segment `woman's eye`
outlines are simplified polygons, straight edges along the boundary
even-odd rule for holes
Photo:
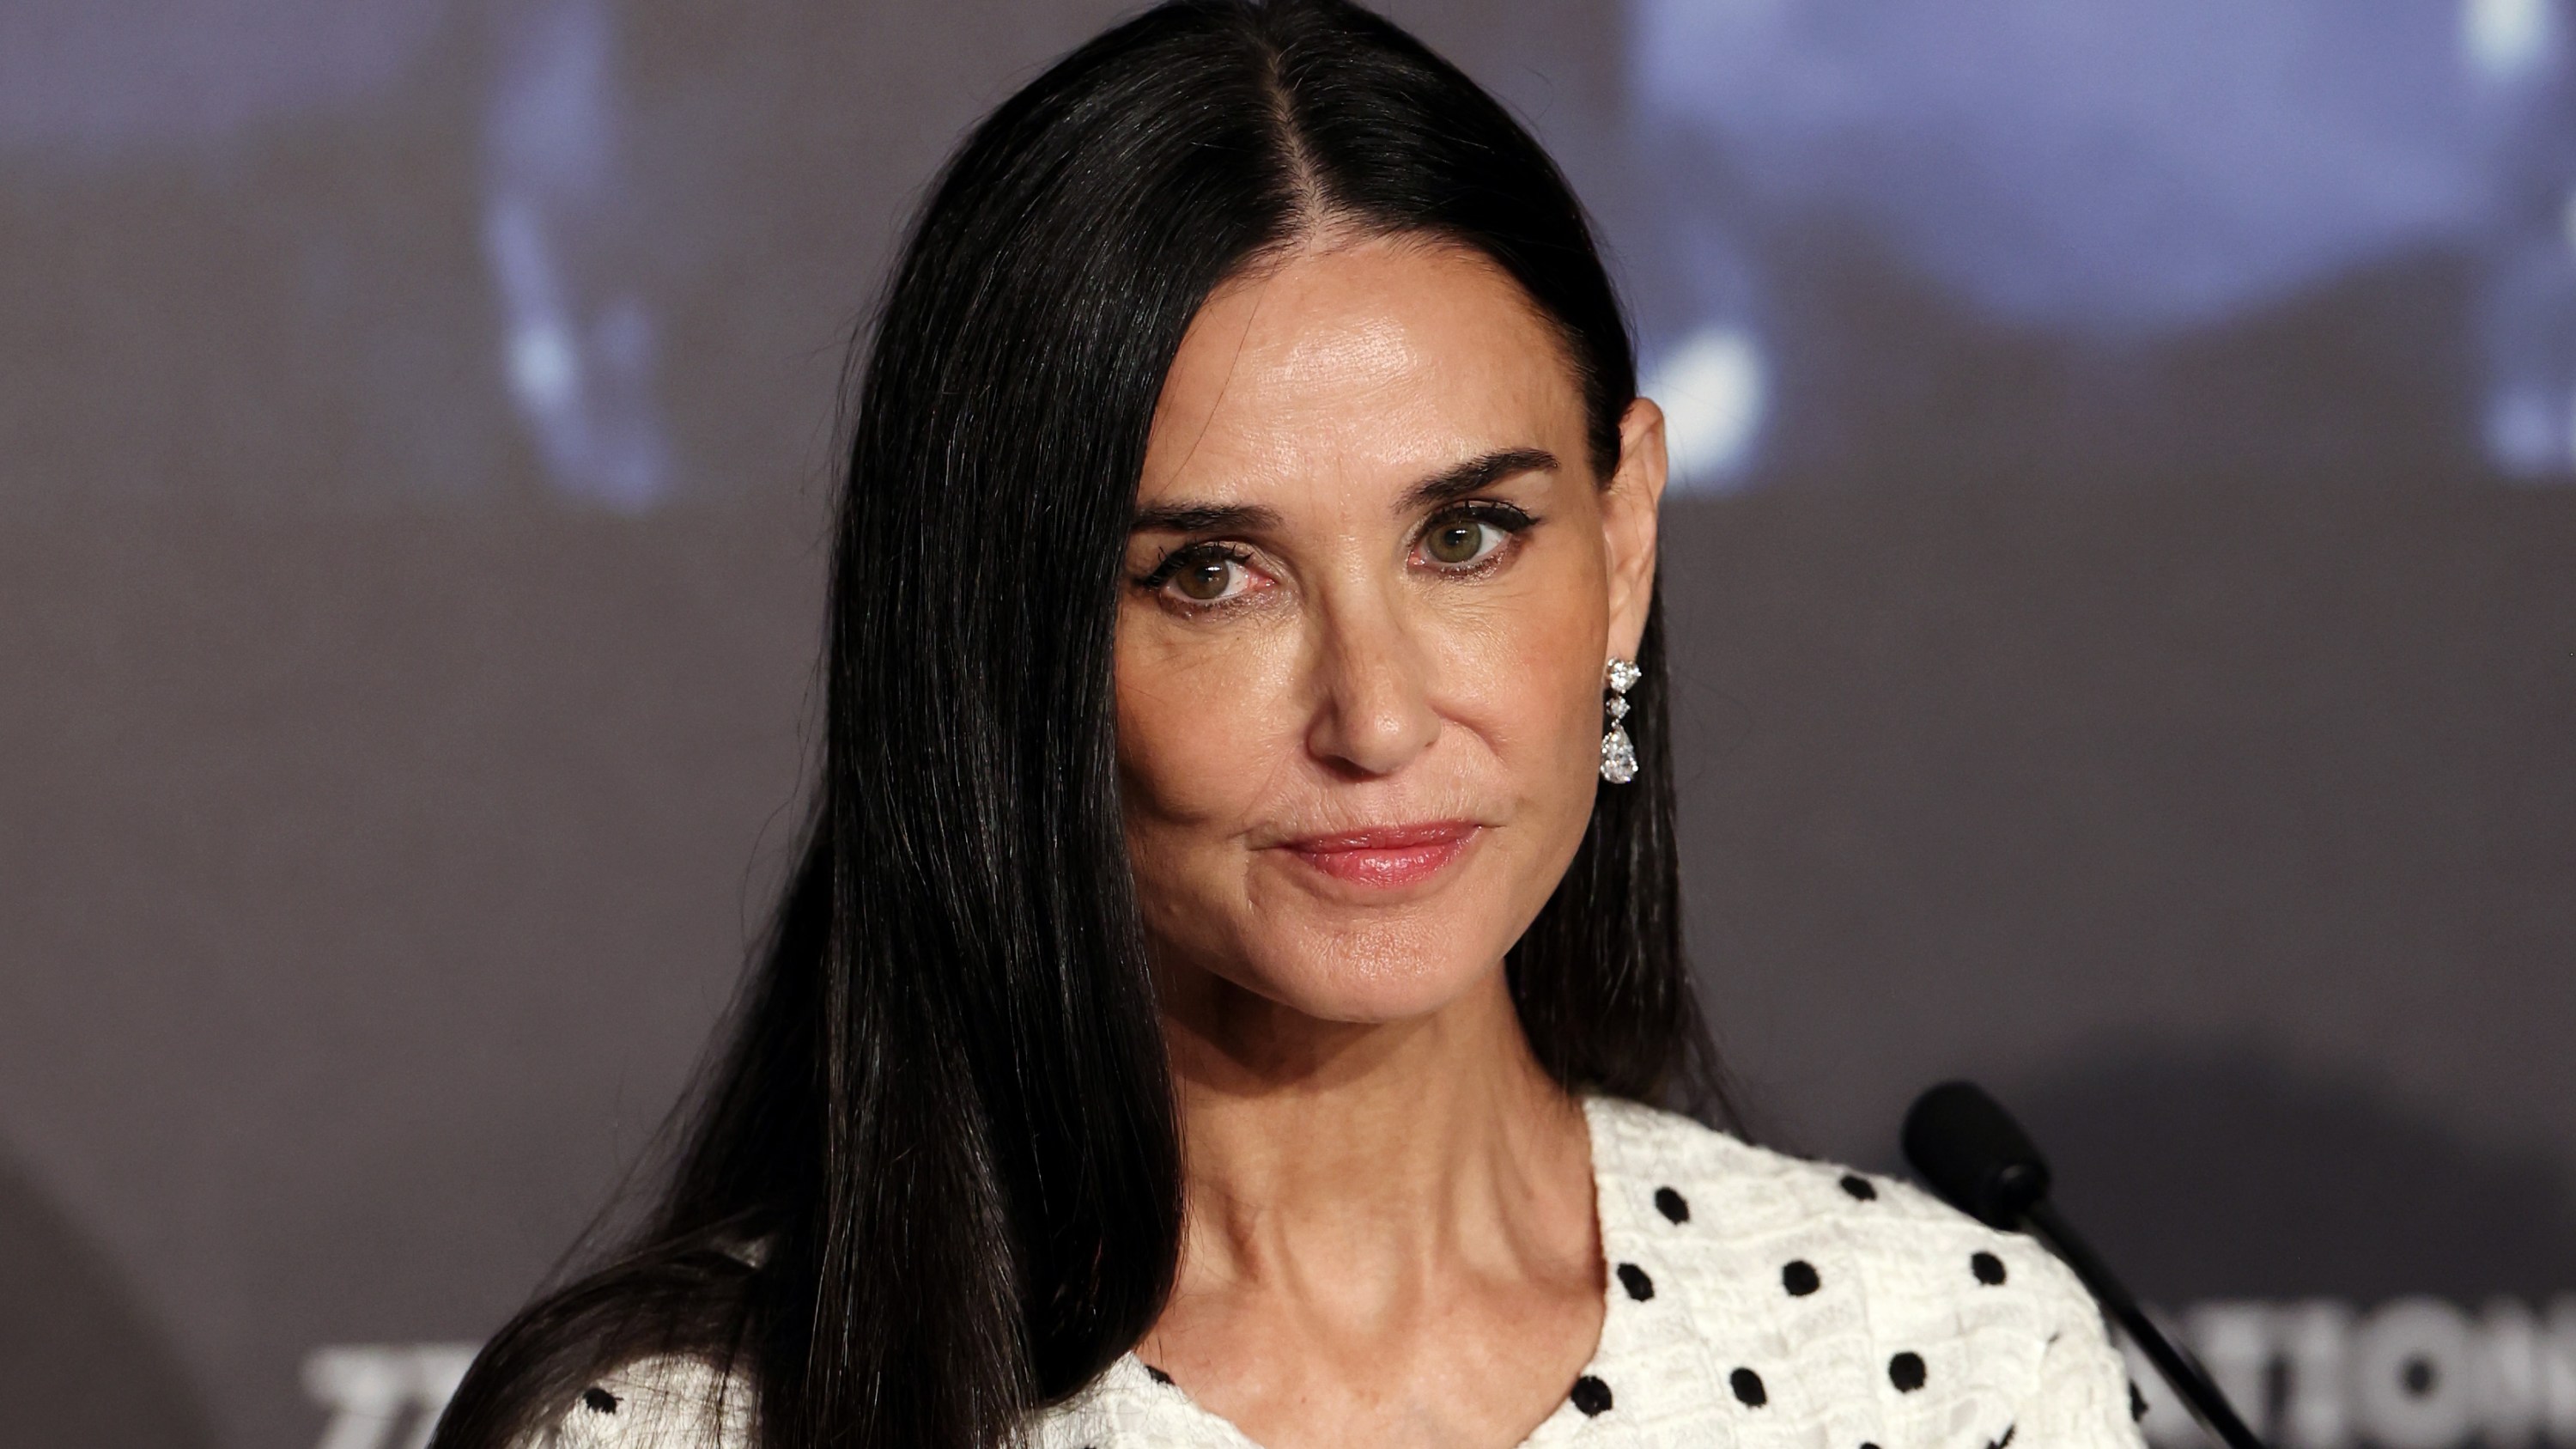
[[[1221,602],[1241,592],[1247,581],[1247,571],[1240,560],[1228,556],[1212,555],[1184,562],[1171,574],[1167,586],[1192,603],[1203,604]]]
[[[1450,568],[1479,562],[1504,541],[1506,533],[1493,524],[1475,518],[1463,517],[1440,522],[1423,538],[1422,551],[1430,561]]]

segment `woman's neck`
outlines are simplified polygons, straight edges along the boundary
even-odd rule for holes
[[[1179,1299],[1211,1294],[1357,1330],[1392,1326],[1444,1279],[1597,1278],[1598,1250],[1587,1133],[1580,1107],[1538,1067],[1498,969],[1478,989],[1427,1018],[1377,1026],[1315,1021],[1212,978],[1183,988],[1166,1019],[1184,1138],[1188,1211]]]

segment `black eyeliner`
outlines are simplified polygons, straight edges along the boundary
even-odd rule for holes
[[[1416,531],[1415,544],[1443,520],[1463,517],[1493,525],[1517,536],[1542,520],[1516,505],[1495,499],[1467,499],[1446,505],[1426,518]]]
[[[1211,558],[1220,558],[1239,564],[1249,564],[1252,557],[1248,551],[1216,541],[1203,541],[1177,547],[1165,555],[1146,573],[1131,580],[1134,586],[1143,589],[1158,589],[1186,564]]]

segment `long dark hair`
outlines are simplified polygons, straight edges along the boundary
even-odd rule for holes
[[[1182,1213],[1178,1126],[1120,825],[1109,665],[1118,572],[1157,394],[1187,326],[1215,286],[1319,226],[1436,237],[1481,251],[1509,272],[1561,334],[1587,405],[1592,463],[1606,481],[1635,384],[1632,341],[1579,203],[1539,145],[1477,85],[1385,20],[1340,0],[1173,0],[1115,28],[1059,62],[980,124],[941,175],[912,232],[851,391],[849,463],[834,556],[822,776],[808,841],[650,1220],[605,1265],[529,1307],[486,1348],[441,1422],[438,1449],[491,1449],[565,1408],[603,1366],[654,1351],[708,1355],[753,1388],[763,1449],[850,1445],[974,1449],[1007,1441],[1027,1411],[1078,1390],[1146,1333],[1173,1283]],[[1537,1059],[1565,1087],[1722,1111],[1681,946],[1662,628],[1649,620],[1630,697],[1640,768],[1632,784],[1603,788],[1571,869],[1508,960],[1510,988]]]

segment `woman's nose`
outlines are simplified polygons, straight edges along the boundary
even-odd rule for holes
[[[1341,772],[1365,776],[1391,775],[1428,749],[1441,730],[1441,721],[1431,702],[1427,655],[1399,612],[1382,599],[1342,600],[1342,606],[1325,611],[1315,656],[1318,674],[1315,711],[1307,739],[1310,753]]]

